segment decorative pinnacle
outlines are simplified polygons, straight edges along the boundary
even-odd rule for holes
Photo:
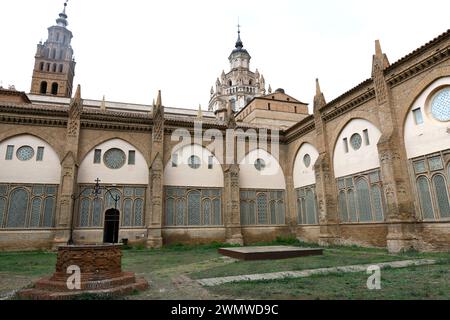
[[[242,49],[243,47],[243,42],[241,41],[240,34],[240,29],[241,25],[239,23],[239,18],[238,21],[238,26],[237,24],[238,30],[238,37],[235,47],[239,49],[239,48]]]
[[[319,80],[320,79],[316,78],[316,94],[318,97],[321,93],[321,90],[319,82]]]
[[[381,56],[383,54],[382,51],[381,47],[380,42],[381,41],[377,40],[375,42],[375,52],[376,56]]]

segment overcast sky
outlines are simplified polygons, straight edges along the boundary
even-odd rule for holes
[[[251,70],[259,69],[273,89],[284,88],[287,93],[304,102],[312,104],[315,87],[314,79],[318,77],[328,102],[369,77],[375,40],[380,38],[382,47],[392,63],[449,29],[450,0],[379,0],[375,1],[349,0],[290,0],[264,1],[258,0],[229,0],[225,1],[177,0],[152,1],[146,0],[70,0],[67,11],[70,30],[75,34],[72,43],[77,64],[75,82],[82,84],[82,97],[88,99],[101,99],[104,94],[108,101],[150,104],[159,88],[163,91],[163,104],[172,107],[197,108],[200,103],[205,110],[208,106],[210,89],[221,72],[229,70],[228,58],[237,38],[236,27],[239,16],[244,46],[252,56]],[[48,27],[55,24],[55,20],[63,7],[63,0],[2,0],[0,15],[1,44],[0,57],[0,81],[4,87],[14,84],[18,90],[29,92],[36,45],[40,40],[46,41]]]

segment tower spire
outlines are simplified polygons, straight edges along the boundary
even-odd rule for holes
[[[238,26],[237,24],[238,30],[238,39],[237,39],[235,47],[238,49],[242,49],[243,47],[243,43],[240,36],[240,28],[241,26],[239,22],[239,18],[238,20]]]
[[[68,5],[68,0],[66,0],[64,4],[64,8],[62,12],[59,14],[59,18],[56,21],[58,25],[58,26],[67,27],[68,25],[67,19],[68,17],[66,13],[67,3]]]

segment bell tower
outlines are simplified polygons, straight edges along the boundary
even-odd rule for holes
[[[30,93],[35,94],[71,98],[73,86],[73,80],[75,73],[75,62],[73,56],[73,50],[71,46],[71,41],[73,37],[72,32],[67,29],[68,24],[66,10],[68,0],[65,1],[63,12],[60,13],[55,25],[48,28],[48,40],[44,43],[40,42],[37,46],[35,58],[35,62]]]

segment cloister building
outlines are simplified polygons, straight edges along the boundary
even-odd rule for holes
[[[75,65],[65,9],[59,16],[56,25],[50,27],[47,41],[37,46],[30,93],[0,88],[0,250],[53,248],[68,241],[71,235],[76,243],[99,243],[105,241],[109,220],[116,213],[118,218],[113,242],[123,239],[151,247],[172,243],[202,243],[216,241],[244,244],[293,236],[305,241],[323,244],[354,244],[363,246],[386,247],[392,252],[409,249],[424,250],[450,250],[450,29],[391,65],[376,40],[371,77],[330,102],[326,101],[318,82],[314,99],[313,114],[308,114],[308,105],[286,94],[283,89],[266,89],[266,81],[259,71],[250,69],[250,54],[245,50],[240,34],[230,57],[230,72],[221,74],[210,92],[210,104],[207,111],[175,108],[163,104],[161,91],[153,104],[143,105],[84,99],[80,88],[73,88]],[[233,142],[243,133],[243,152],[230,152],[229,138],[221,140],[216,137],[230,137]],[[100,195],[92,193],[97,178],[102,189]],[[189,132],[191,136],[173,140],[180,132]],[[231,161],[223,161],[231,153]]]

